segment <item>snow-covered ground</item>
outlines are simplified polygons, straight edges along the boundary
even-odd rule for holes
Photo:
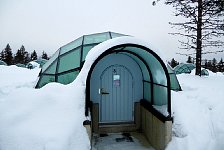
[[[40,69],[34,69],[30,70],[25,68],[21,68],[14,66],[0,66],[0,150],[90,150],[90,145],[88,137],[85,129],[82,124],[85,119],[84,112],[84,101],[80,100],[84,94],[80,94],[84,91],[84,86],[78,83],[74,86],[76,87],[66,86],[56,83],[49,84],[41,89],[34,89],[33,87],[39,73]]]
[[[84,102],[83,100],[84,84],[78,80],[66,86],[56,83],[51,83],[40,89],[33,88],[40,70],[35,68],[31,70],[14,66],[0,66],[0,149],[5,150],[90,150],[90,145],[86,131],[82,124],[85,119],[84,112]],[[210,76],[206,77],[202,77],[186,74],[177,75],[183,91],[179,92],[172,92],[172,109],[174,118],[173,133],[173,138],[166,150],[222,150],[224,146],[224,75],[220,74],[214,74],[210,72]]]
[[[209,71],[210,76],[201,77],[195,76],[193,71],[192,75],[186,74],[177,75],[183,91],[179,92],[172,92],[172,109],[174,118],[173,133],[173,138],[166,150],[224,150],[224,76],[220,73],[215,74]]]

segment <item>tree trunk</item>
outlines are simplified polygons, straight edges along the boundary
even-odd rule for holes
[[[197,40],[196,55],[196,70],[195,75],[197,75],[201,76],[201,63],[202,47],[202,0],[198,0],[198,15],[197,30]]]

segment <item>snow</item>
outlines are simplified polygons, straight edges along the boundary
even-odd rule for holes
[[[182,74],[177,76],[183,90],[182,92],[172,92],[172,109],[174,118],[173,131],[173,136],[172,140],[168,146],[167,150],[204,150],[202,149],[211,150],[222,150],[224,146],[223,137],[224,139],[224,126],[223,128],[224,120],[224,110],[223,112],[224,104],[224,85],[223,87],[224,80],[224,76],[218,73],[218,75],[210,72],[210,76],[206,77],[200,77],[193,75]]]
[[[169,114],[169,112],[167,110],[167,105],[163,105],[159,106],[157,105],[153,105],[154,108],[162,114],[167,117]]]
[[[56,83],[50,83],[40,89],[33,89],[38,75],[40,68],[30,69],[22,68],[14,66],[0,66],[0,149],[3,150],[77,150],[90,150],[90,142],[86,130],[82,124],[86,117],[84,116],[85,98],[85,83],[88,72],[92,64],[101,53],[113,46],[125,43],[133,43],[150,47],[150,46],[131,37],[113,39],[102,43],[93,48],[86,57],[86,61],[82,70],[74,82],[68,85],[63,85]],[[224,110],[223,112],[224,104],[224,75],[221,73],[215,73],[209,72],[209,76],[203,77],[199,77],[192,74],[181,74],[177,76],[183,90],[179,92],[172,92],[172,115],[174,119],[172,140],[166,148],[168,150],[221,150],[224,146]],[[130,150],[133,148],[127,147],[122,148]]]
[[[82,124],[85,119],[84,112],[84,101],[79,100],[84,98],[83,96],[84,86],[77,83],[75,87],[71,86],[66,86],[55,83],[50,84],[38,90],[33,88],[36,79],[40,70],[38,69],[31,69],[31,70],[14,66],[0,66],[0,134],[0,149],[3,150],[46,150],[70,150],[79,149],[86,150],[90,149],[90,145],[86,131]],[[77,93],[73,94],[75,90]]]
[[[123,134],[119,133],[111,133],[106,135],[102,137],[101,137],[98,135],[93,135],[93,141],[92,145],[93,145],[92,149],[95,150],[99,149],[102,150],[115,150],[113,149],[119,150],[123,150],[124,148],[128,150],[155,150],[147,143],[149,142],[145,142],[145,137],[141,137],[144,136],[136,133],[133,133],[127,136]],[[143,140],[144,142],[142,142]]]

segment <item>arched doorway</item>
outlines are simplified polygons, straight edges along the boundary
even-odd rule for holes
[[[86,116],[90,113],[92,122],[92,133],[99,133],[122,132],[137,131],[142,131],[152,146],[162,150],[169,141],[171,137],[172,118],[171,115],[170,79],[166,66],[160,57],[153,51],[146,47],[141,45],[127,43],[129,44],[119,44],[109,48],[100,55],[97,58],[91,66],[86,81]],[[122,82],[125,82],[123,89],[118,86],[122,86]],[[127,90],[126,92],[122,92],[122,90]],[[129,108],[126,111],[125,108]],[[122,114],[126,114],[123,117]],[[155,134],[160,133],[162,134]]]
[[[132,123],[134,123],[134,106],[136,102],[143,98],[143,81],[142,72],[138,64],[130,57],[124,54],[118,53],[112,53],[107,55],[98,62],[94,68],[91,75],[90,82],[90,98],[92,103],[98,105],[98,113],[99,123],[102,124],[106,123],[107,124]]]

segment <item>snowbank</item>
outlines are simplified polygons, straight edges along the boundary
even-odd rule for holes
[[[78,83],[73,83],[77,86],[65,86],[55,83],[53,83],[39,90],[33,89],[33,84],[38,76],[39,70],[34,69],[30,70],[25,68],[21,68],[14,66],[7,67],[3,66],[0,66],[0,77],[1,81],[0,92],[0,147],[1,150],[54,150],[72,150],[76,149],[89,150],[90,146],[87,133],[82,124],[83,120],[85,120],[84,113],[84,101],[79,100],[84,98],[84,86]]]
[[[94,47],[88,54],[82,70],[74,82],[66,86],[56,83],[51,83],[38,90],[32,88],[40,70],[38,68],[31,70],[14,66],[0,66],[0,149],[3,150],[89,150],[90,146],[89,139],[85,129],[81,123],[86,119],[84,115],[85,100],[85,83],[88,71],[96,58],[107,49],[115,45],[129,42],[143,45],[151,47],[140,41],[130,38],[122,39],[117,38],[118,40],[112,39]],[[223,126],[224,122],[224,85],[224,76],[218,74],[204,77],[200,77],[189,74],[182,74],[177,76],[182,87],[183,91],[179,92],[172,92],[172,109],[174,118],[173,133],[173,138],[166,150],[221,150],[224,146],[224,130]]]
[[[224,85],[223,87],[224,80],[224,76],[217,76],[199,77],[194,75],[182,74],[177,76],[183,90],[182,92],[172,92],[172,109],[174,117],[173,132],[173,138],[167,149],[168,150],[222,150],[224,146],[224,141],[223,143],[224,135],[224,130],[223,126],[224,122],[224,110],[223,112],[224,104]]]
[[[85,129],[82,124],[85,119],[84,113],[85,105],[85,84],[88,72],[92,64],[97,58],[101,54],[106,50],[117,45],[130,43],[137,44],[152,48],[152,46],[133,37],[119,37],[104,42],[94,47],[88,54],[84,65],[76,80],[67,86],[55,83],[50,83],[38,90],[31,88],[40,71],[26,69],[25,71],[20,68],[0,68],[3,71],[8,70],[6,74],[0,74],[0,78],[5,81],[5,86],[0,86],[0,134],[0,149],[3,150],[55,150],[73,150],[77,149],[85,150],[90,149],[90,144],[88,136]],[[158,55],[159,50],[153,49]],[[28,71],[35,73],[33,74],[28,74]],[[10,89],[6,93],[4,89]],[[21,80],[19,78],[23,76]]]

